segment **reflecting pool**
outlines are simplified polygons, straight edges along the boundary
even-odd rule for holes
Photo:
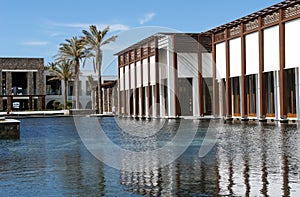
[[[247,123],[225,124],[221,121],[215,120],[208,121],[200,120],[147,120],[117,119],[110,117],[97,119],[108,137],[113,143],[124,149],[139,152],[154,150],[165,146],[171,139],[175,138],[179,126],[186,129],[187,134],[193,128],[198,129],[192,142],[178,159],[167,165],[155,168],[161,162],[155,157],[147,158],[145,162],[136,166],[137,170],[130,171],[113,168],[100,161],[90,153],[80,138],[72,117],[58,117],[54,118],[29,118],[21,119],[21,139],[16,141],[12,140],[0,140],[0,196],[296,196],[300,196],[300,134],[298,124],[256,123]],[[216,130],[216,143],[205,157],[199,158],[200,145],[209,146],[213,139],[205,139],[207,131]],[[86,127],[86,132],[97,131],[97,129],[88,123]],[[126,166],[128,161],[122,157],[120,166]],[[82,122],[88,122],[91,117],[82,117]]]

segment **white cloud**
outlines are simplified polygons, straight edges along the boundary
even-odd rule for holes
[[[108,26],[110,26],[110,30],[111,32],[122,31],[128,30],[130,29],[129,26],[122,24],[104,24],[86,23],[53,23],[54,26],[65,27],[69,28],[73,28],[88,29],[90,25],[96,25],[98,29],[103,29]]]
[[[29,42],[25,42],[21,43],[22,45],[33,46],[44,46],[48,44],[48,42],[44,41],[27,41]]]
[[[144,23],[151,21],[149,20],[153,20],[152,19],[156,14],[152,12],[153,13],[150,13],[146,14],[144,18],[143,19],[139,19],[141,20],[139,21],[141,25],[146,24]]]

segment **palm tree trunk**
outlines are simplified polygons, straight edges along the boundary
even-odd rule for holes
[[[101,71],[98,71],[98,100],[99,114],[103,114],[103,106],[102,91],[102,84]]]
[[[76,109],[77,109],[81,108],[79,106],[79,62],[76,62],[75,68],[76,67],[78,68],[74,70],[76,70],[75,73],[76,71],[75,76],[75,95],[76,105]]]
[[[76,74],[75,83],[75,96],[76,104],[74,105],[76,105],[75,109],[79,109],[79,73]]]
[[[92,110],[95,110],[95,94],[94,89],[91,89],[91,100]]]
[[[68,82],[66,81],[64,81],[64,109],[67,109],[67,92]]]

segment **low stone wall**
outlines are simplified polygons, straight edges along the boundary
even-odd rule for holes
[[[20,139],[20,121],[12,119],[7,119],[5,120],[0,120],[0,140],[3,139]]]
[[[69,115],[88,115],[95,114],[95,110],[87,109],[72,109],[70,110],[69,111]]]

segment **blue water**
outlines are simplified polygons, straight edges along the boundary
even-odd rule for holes
[[[154,170],[149,170],[148,165],[154,165],[158,162],[154,159],[144,166],[140,166],[141,171],[129,172],[115,169],[103,163],[94,157],[83,144],[78,134],[72,117],[61,117],[57,118],[27,118],[21,119],[21,140],[0,140],[0,196],[296,196],[300,196],[300,133],[297,124],[292,125],[239,123],[223,125],[221,121],[199,121],[187,120],[183,121],[171,120],[162,123],[158,120],[146,121],[126,119],[116,120],[112,117],[98,119],[109,138],[120,147],[138,151],[151,150],[162,147],[175,136],[179,123],[185,127],[197,127],[198,131],[192,143],[180,158],[168,165]],[[218,131],[216,144],[206,157],[199,159],[199,149],[209,125]],[[133,136],[129,133],[123,132],[121,128],[127,125],[135,131],[141,131],[145,134],[152,131],[153,125],[162,125],[162,130],[148,137]]]

